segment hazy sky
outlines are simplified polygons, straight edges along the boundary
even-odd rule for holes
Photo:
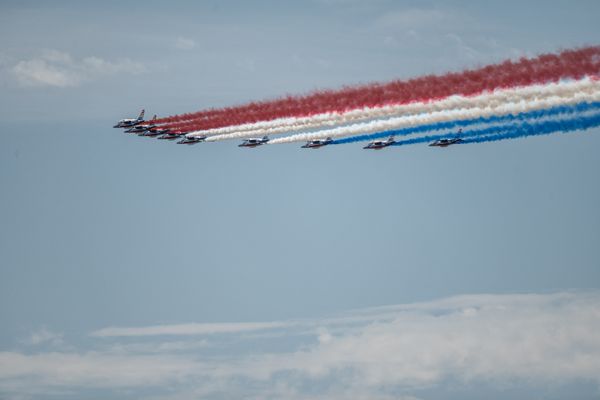
[[[135,116],[141,107],[160,116],[345,85],[459,70],[511,58],[600,43],[600,2],[450,2],[317,0],[288,2],[51,2],[0,2],[0,378],[0,399],[184,399],[207,398],[297,399],[598,398],[600,391],[600,185],[600,130],[442,149],[416,145],[366,153],[358,143],[305,152],[296,144],[242,150],[230,141],[186,147],[125,134],[111,127],[118,119]]]

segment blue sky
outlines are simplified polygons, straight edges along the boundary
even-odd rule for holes
[[[12,399],[104,398],[111,399],[274,398],[327,399],[556,398],[597,398],[600,384],[599,293],[600,189],[597,185],[599,129],[579,133],[437,149],[414,145],[369,154],[353,144],[307,152],[291,144],[245,151],[229,141],[186,147],[128,135],[111,127],[116,120],[135,115],[141,107],[161,116],[323,88],[457,70],[516,57],[599,43],[598,2],[481,3],[324,0],[301,2],[246,2],[158,3],[2,2],[0,12],[0,271],[0,397]]]

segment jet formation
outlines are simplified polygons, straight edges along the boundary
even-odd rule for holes
[[[144,120],[145,109],[142,109],[138,117],[119,120],[113,128],[126,128],[125,132],[130,133],[134,133],[139,136],[150,137],[156,137],[162,140],[171,140],[181,139],[176,143],[181,144],[192,145],[205,141],[208,136],[186,136],[189,132],[167,128],[157,126],[153,121],[157,119],[156,114],[148,121]],[[463,141],[461,137],[462,129],[460,129],[454,138],[437,140],[429,144],[429,146],[436,147],[446,147]],[[325,139],[310,140],[300,148],[315,149],[320,148],[334,143],[333,138],[329,137]],[[244,147],[253,148],[269,143],[268,135],[261,138],[249,138],[244,140],[238,147]],[[362,148],[367,149],[379,150],[397,143],[391,135],[386,141],[376,140]]]

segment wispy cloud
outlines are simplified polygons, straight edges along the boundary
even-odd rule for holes
[[[57,346],[63,344],[63,334],[53,332],[44,327],[39,330],[31,333],[29,337],[22,341],[23,343],[31,345],[37,345],[49,343],[49,344]]]
[[[387,47],[413,52],[416,57],[421,57],[425,54],[429,53],[442,65],[454,67],[453,62],[458,66],[464,66],[466,62],[473,63],[494,62],[507,57],[519,57],[524,55],[523,51],[517,48],[505,45],[497,40],[497,27],[465,11],[446,7],[406,7],[393,10],[389,10],[375,18],[370,28],[381,36],[381,43]]]
[[[287,326],[287,324],[282,322],[251,322],[247,323],[197,323],[164,325],[159,325],[143,327],[108,327],[91,333],[91,336],[102,337],[150,336],[167,335],[200,335],[226,333],[236,333],[277,328]]]
[[[196,45],[196,42],[192,39],[180,36],[176,39],[175,43],[175,47],[181,50],[189,50],[193,49]]]
[[[600,292],[533,295],[478,295],[460,296],[428,302],[357,310],[330,318],[266,323],[196,324],[168,325],[134,328],[108,328],[91,333],[95,337],[102,337],[102,341],[79,352],[0,353],[0,392],[15,393],[25,389],[98,387],[108,389],[153,387],[165,391],[165,398],[192,398],[196,397],[229,398],[243,394],[252,398],[333,399],[365,398],[377,399],[418,397],[418,390],[444,385],[519,385],[532,390],[541,386],[565,384],[582,381],[600,385]],[[161,335],[191,335],[213,333],[217,345],[208,346],[206,341],[162,341]],[[285,336],[268,338],[245,334],[254,331],[284,332]],[[106,341],[117,341],[106,348]]]
[[[144,65],[126,58],[113,61],[108,61],[98,57],[92,56],[79,59],[75,59],[68,53],[52,50],[45,50],[39,57],[18,61],[12,68],[12,72],[18,83],[24,86],[33,87],[37,86],[66,87],[78,86],[84,82],[115,74],[136,74],[146,71]]]

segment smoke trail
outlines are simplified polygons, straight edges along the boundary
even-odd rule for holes
[[[475,137],[464,140],[459,144],[479,143],[519,138],[531,136],[547,135],[558,132],[567,133],[591,128],[600,126],[600,113],[596,115],[579,119],[554,121],[549,121],[543,125],[537,127],[527,124],[500,134],[491,135],[480,137]]]
[[[537,83],[554,82],[564,78],[580,78],[585,75],[592,75],[600,73],[600,47],[595,46],[574,50],[568,50],[558,54],[545,54],[532,59],[523,58],[516,62],[508,61],[474,70],[470,70],[438,76],[427,76],[404,81],[395,81],[385,84],[374,84],[337,90],[322,91],[304,96],[290,96],[270,101],[255,102],[235,107],[208,110],[160,119],[156,123],[171,123],[171,127],[189,130],[211,129],[221,127],[294,116],[306,116],[326,112],[333,112],[359,108],[381,106],[387,104],[400,104],[433,99],[440,99],[456,94],[471,95],[500,88],[531,85]]]
[[[418,126],[404,129],[387,131],[368,135],[363,135],[335,140],[331,144],[343,144],[370,140],[374,140],[391,136],[402,136],[446,129],[461,128],[473,125],[484,124],[512,123],[520,121],[553,117],[559,115],[564,115],[577,114],[600,109],[600,102],[589,103],[585,102],[573,105],[563,105],[545,109],[515,114],[510,114],[502,116],[481,117],[468,120],[458,120]],[[453,138],[457,134],[452,134]]]
[[[565,82],[519,88],[499,90],[476,96],[455,96],[435,102],[388,106],[376,108],[354,110],[340,114],[327,113],[311,117],[281,120],[277,124],[273,121],[256,123],[197,132],[191,132],[187,136],[198,136],[215,135],[209,141],[249,137],[255,136],[259,137],[310,129],[320,129],[355,122],[385,117],[390,117],[464,108],[483,107],[513,102],[538,100],[552,96],[572,96],[578,93],[590,93],[600,90],[600,82],[586,78],[576,82]]]
[[[587,129],[600,126],[600,113],[596,113],[590,116],[578,116],[574,118],[567,119],[551,120],[533,123],[527,122],[523,122],[515,124],[499,125],[475,130],[465,131],[461,133],[462,143],[474,143],[497,140],[502,140],[506,138],[513,138],[537,135],[543,135],[558,132],[567,132]],[[407,145],[432,142],[437,140],[448,139],[453,139],[457,137],[457,133],[436,135],[431,135],[394,142],[391,146],[403,146]]]
[[[592,94],[580,93],[566,98],[560,97],[553,97],[541,100],[504,104],[497,106],[478,107],[467,109],[447,110],[426,114],[393,118],[386,120],[355,124],[349,126],[309,133],[298,134],[271,140],[269,144],[289,143],[328,138],[326,137],[337,138],[347,136],[380,132],[395,129],[399,129],[434,123],[490,117],[496,115],[501,115],[519,113],[549,108],[561,105],[570,105],[582,102],[595,102],[600,101],[600,92],[596,90]]]

